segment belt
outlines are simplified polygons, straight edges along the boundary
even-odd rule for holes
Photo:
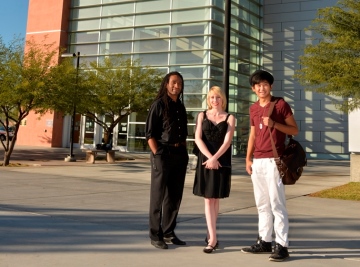
[[[186,146],[186,142],[184,141],[185,142],[173,143],[162,143],[162,145],[167,146],[175,147]]]

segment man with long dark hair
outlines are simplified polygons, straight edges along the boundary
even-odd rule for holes
[[[168,248],[167,242],[177,245],[185,245],[187,244],[176,236],[174,231],[183,193],[186,171],[189,158],[186,147],[187,127],[187,116],[185,107],[181,101],[183,94],[184,84],[182,75],[177,72],[170,72],[164,78],[157,96],[150,109],[146,122],[146,136],[151,152],[151,182],[150,199],[149,222],[149,235],[151,240],[151,244],[157,248],[164,249]]]

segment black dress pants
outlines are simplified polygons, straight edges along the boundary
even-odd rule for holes
[[[164,235],[172,233],[176,226],[176,222],[182,198],[186,173],[189,157],[185,146],[173,147],[164,146],[159,148],[156,154],[151,153],[151,181],[150,198],[149,221],[149,235],[151,239],[157,241],[163,239]]]

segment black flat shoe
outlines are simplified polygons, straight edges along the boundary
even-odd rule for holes
[[[152,245],[157,248],[162,249],[168,249],[168,245],[162,240],[157,241],[155,240],[151,240],[151,245]]]
[[[211,253],[216,250],[216,247],[214,247],[208,244],[207,247],[206,246],[203,250],[203,252],[208,254]]]
[[[218,240],[214,247],[216,249],[220,248],[219,247],[219,243]],[[208,239],[207,236],[205,239],[205,243],[208,244]]]
[[[171,243],[175,245],[186,245],[186,242],[181,240],[174,234],[173,234],[169,236],[164,236],[164,238],[163,238],[166,243],[171,244]]]

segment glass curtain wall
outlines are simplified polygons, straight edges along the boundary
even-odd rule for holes
[[[148,0],[144,1],[118,0],[73,0],[71,10],[69,48],[70,53],[81,51],[82,62],[100,60],[106,56],[120,54],[133,59],[141,59],[142,63],[167,72],[177,70],[183,75],[185,84],[184,100],[188,113],[188,148],[190,153],[193,145],[195,120],[197,114],[206,108],[206,94],[209,88],[214,85],[222,86],[224,37],[225,5],[223,0]],[[235,115],[237,119],[237,127],[234,139],[234,154],[240,155],[244,153],[249,128],[248,107],[255,100],[248,84],[248,78],[250,73],[261,65],[261,0],[254,1],[246,0],[231,1],[230,72],[229,83],[229,112]],[[129,115],[127,121],[122,121],[114,135],[114,146],[126,147],[128,151],[148,151],[144,134],[146,114],[134,114]]]

